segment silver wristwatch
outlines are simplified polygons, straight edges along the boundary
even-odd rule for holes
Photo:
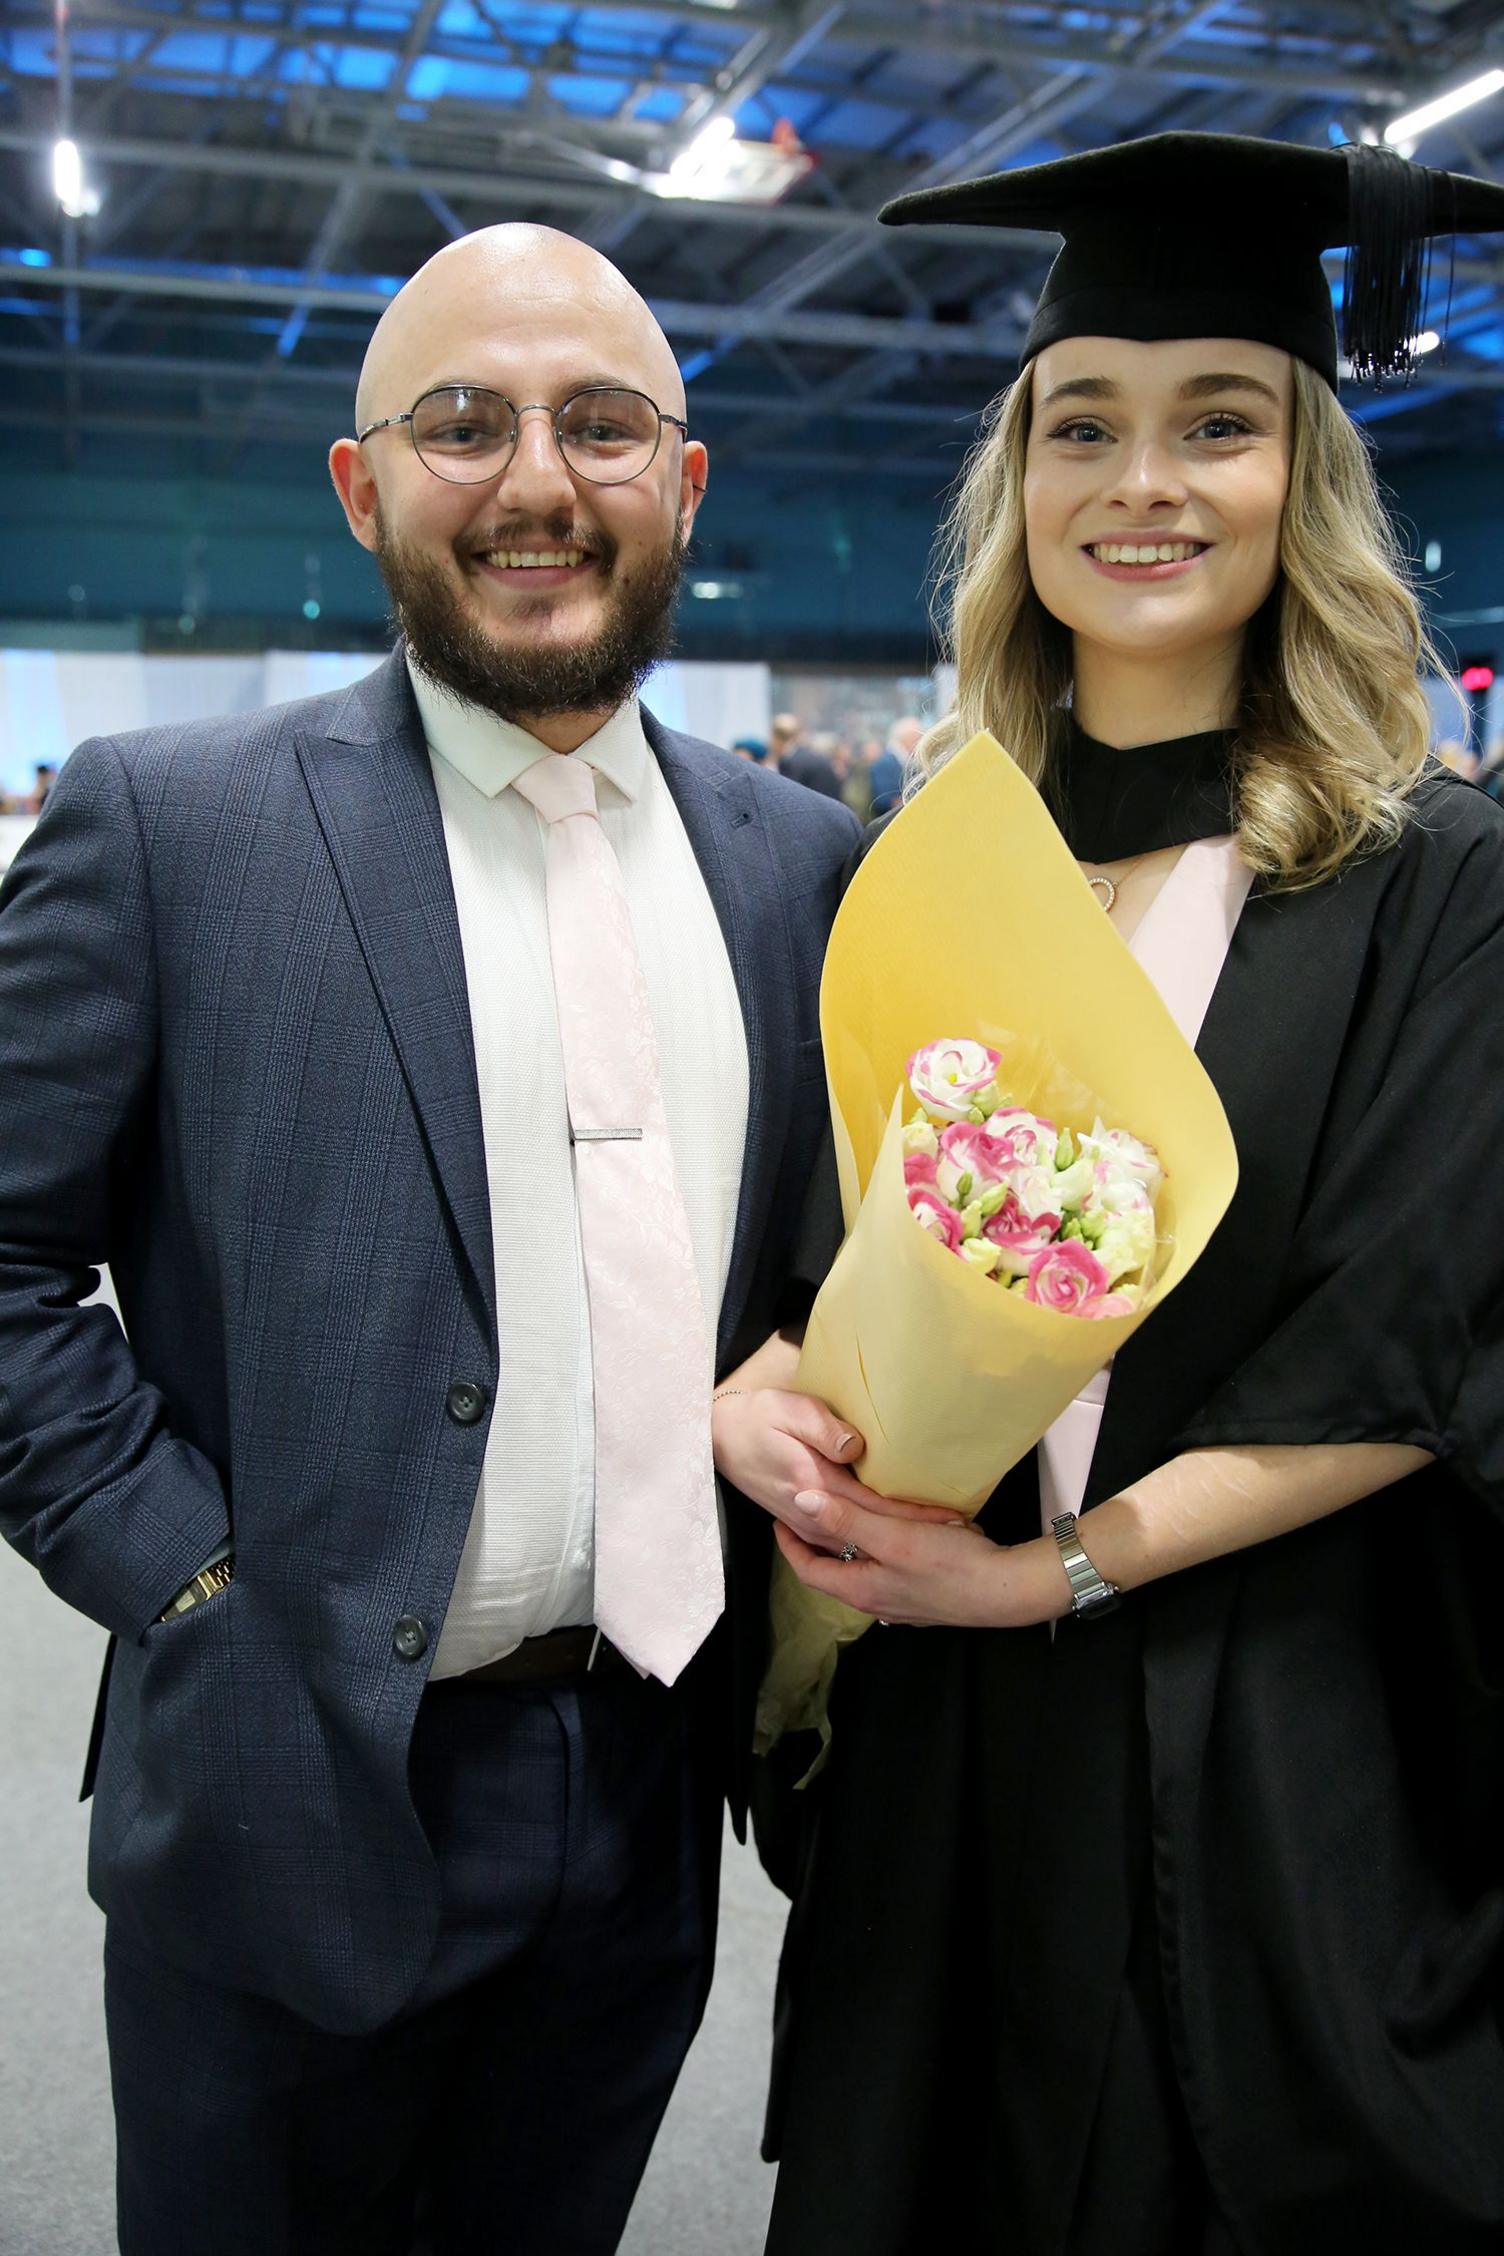
[[[1122,1595],[1120,1587],[1102,1577],[1087,1555],[1079,1540],[1077,1514],[1067,1512],[1053,1518],[1051,1527],[1072,1594],[1072,1612],[1079,1619],[1090,1620],[1114,1611],[1121,1605]]]

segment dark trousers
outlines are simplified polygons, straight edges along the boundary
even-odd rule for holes
[[[720,1810],[710,1765],[698,1754],[686,1695],[621,1673],[554,1687],[436,1685],[421,1705],[411,1759],[412,1794],[440,1864],[443,1912],[439,1940],[419,1991],[395,2020],[368,2036],[329,2035],[267,2000],[205,1985],[111,1931],[106,1940],[106,2012],[117,2123],[121,2256],[588,2256],[615,2250],[657,2128],[704,2005],[713,1953]]]

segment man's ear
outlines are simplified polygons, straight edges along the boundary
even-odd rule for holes
[[[376,526],[378,507],[376,486],[359,443],[352,437],[342,437],[334,442],[328,457],[330,475],[351,531],[360,545],[374,554],[377,546]]]
[[[691,440],[684,443],[679,518],[681,536],[687,544],[696,517],[708,487],[708,454],[703,442]]]

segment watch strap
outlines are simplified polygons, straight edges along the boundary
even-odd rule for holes
[[[1078,1619],[1090,1619],[1115,1611],[1122,1603],[1121,1587],[1105,1579],[1092,1563],[1080,1541],[1077,1514],[1067,1511],[1052,1519],[1051,1527],[1072,1594],[1072,1612]]]
[[[156,1619],[165,1622],[192,1609],[225,1589],[234,1578],[234,1558],[233,1553],[226,1552],[198,1571]]]

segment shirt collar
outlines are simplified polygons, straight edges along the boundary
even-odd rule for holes
[[[484,796],[494,798],[516,781],[526,768],[551,750],[518,724],[505,721],[438,685],[417,666],[410,652],[404,654],[428,747]],[[645,786],[652,757],[643,729],[636,696],[629,698],[573,756],[586,760],[627,803],[639,798]]]

